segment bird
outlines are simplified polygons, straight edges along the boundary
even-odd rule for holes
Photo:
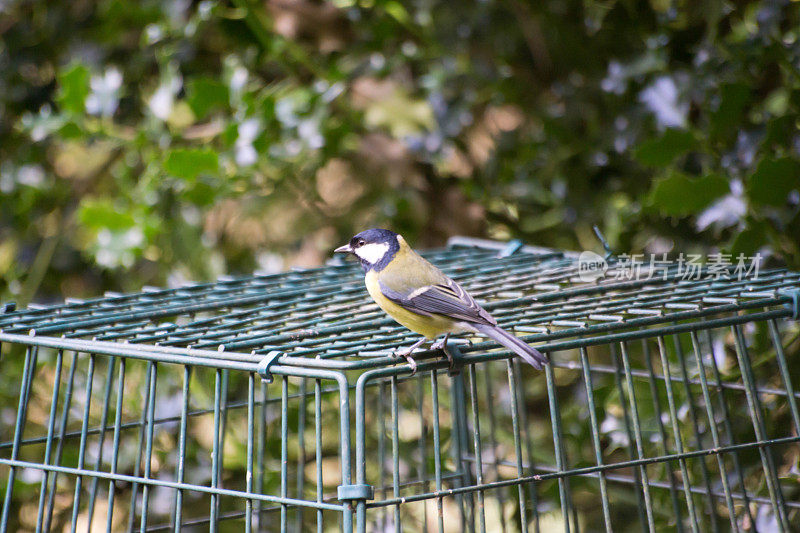
[[[364,272],[365,285],[370,296],[382,310],[404,327],[424,337],[409,347],[396,349],[393,353],[397,357],[404,357],[415,374],[417,365],[411,354],[427,341],[435,341],[430,348],[443,350],[453,365],[453,358],[447,350],[447,339],[450,334],[468,332],[480,334],[496,341],[539,370],[548,362],[547,358],[535,348],[498,326],[496,319],[475,301],[473,297],[457,283],[435,266],[413,250],[401,235],[387,229],[373,228],[361,232],[352,237],[348,243],[335,249],[334,253],[347,253],[357,257]],[[434,340],[443,335],[442,340]]]

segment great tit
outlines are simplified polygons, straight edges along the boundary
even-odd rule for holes
[[[411,356],[412,352],[428,340],[433,340],[441,335],[446,337],[432,345],[432,349],[443,349],[452,363],[452,359],[446,348],[447,336],[452,333],[469,332],[482,334],[496,341],[518,355],[536,369],[541,369],[547,360],[540,352],[497,325],[497,321],[470,296],[462,287],[413,250],[399,234],[385,229],[368,229],[354,236],[348,244],[336,248],[334,252],[354,254],[358,258],[365,273],[365,285],[370,295],[380,308],[405,327],[424,336],[421,340],[407,348],[395,350],[395,355],[405,357],[414,372],[417,364]]]

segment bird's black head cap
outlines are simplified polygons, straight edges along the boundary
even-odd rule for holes
[[[361,263],[362,267],[365,271],[372,270],[380,271],[391,261],[399,249],[398,234],[390,230],[378,228],[374,228],[360,232],[351,239],[349,245],[352,253],[358,257]],[[376,250],[384,252],[379,256],[362,253],[359,252]],[[385,245],[385,247],[380,247],[380,245]]]

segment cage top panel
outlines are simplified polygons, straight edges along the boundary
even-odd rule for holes
[[[83,346],[104,346],[116,353],[157,346],[160,353],[186,353],[186,349],[218,352],[220,359],[256,362],[272,351],[283,352],[282,363],[300,365],[315,360],[313,367],[329,360],[335,367],[364,365],[379,366],[393,362],[387,356],[398,346],[415,341],[415,336],[389,318],[367,297],[361,269],[355,262],[333,260],[326,267],[244,277],[225,277],[213,283],[187,285],[171,289],[147,289],[137,294],[108,294],[103,298],[81,301],[69,300],[59,305],[29,308],[0,315],[0,340],[8,341],[24,334],[39,339],[83,339]],[[702,267],[678,260],[650,265],[643,263],[638,274],[622,256],[610,264],[604,276],[592,282],[580,274],[578,254],[504,243],[456,238],[446,248],[424,252],[425,256],[473,294],[497,319],[499,324],[545,349],[573,347],[621,332],[704,321],[712,325],[716,317],[759,312],[769,317],[792,315],[791,303],[800,289],[800,274],[784,270],[762,270],[742,276],[734,258],[725,270],[707,262]],[[461,350],[485,350],[496,345],[481,342]]]

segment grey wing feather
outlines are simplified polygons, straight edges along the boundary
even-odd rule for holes
[[[420,288],[406,294],[391,289],[382,283],[380,283],[381,292],[388,298],[411,311],[423,314],[436,314],[446,316],[453,319],[469,322],[496,325],[496,320],[475,301],[463,288],[448,277],[445,282]]]

